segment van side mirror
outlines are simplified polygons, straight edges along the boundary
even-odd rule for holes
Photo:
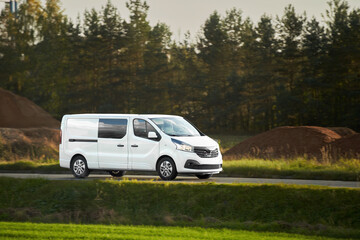
[[[154,139],[158,138],[157,134],[155,132],[151,131],[149,132],[148,133],[148,138],[150,139]]]

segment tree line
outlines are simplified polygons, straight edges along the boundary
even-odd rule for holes
[[[162,113],[183,115],[207,132],[230,132],[247,133],[264,131],[278,126],[291,125],[347,126],[360,131],[360,9],[351,9],[346,1],[334,0],[329,3],[321,21],[302,13],[297,13],[292,5],[288,5],[281,16],[271,17],[265,14],[256,23],[245,17],[240,9],[229,9],[224,16],[214,11],[201,27],[201,33],[194,37],[187,33],[183,41],[173,41],[171,32],[165,23],[150,25],[147,16],[149,6],[143,0],[129,0],[126,5],[130,13],[129,19],[122,18],[115,6],[110,1],[99,11],[94,9],[87,11],[74,22],[64,15],[59,0],[48,0],[43,4],[38,0],[30,0],[20,5],[16,14],[9,13],[9,9],[2,10],[0,18],[0,86],[30,99],[59,119],[66,113],[96,112],[101,113]]]

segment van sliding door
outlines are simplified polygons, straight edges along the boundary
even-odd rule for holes
[[[115,170],[126,170],[128,167],[128,146],[127,142],[128,130],[128,118],[106,119],[99,119],[98,138],[98,153],[99,167],[102,169]]]

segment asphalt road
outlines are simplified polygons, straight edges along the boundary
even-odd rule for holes
[[[278,179],[256,178],[245,178],[223,177],[213,177],[209,179],[205,180],[200,180],[195,177],[191,176],[178,176],[173,182],[196,183],[206,182],[223,183],[242,183],[275,184],[286,184],[309,185],[314,185],[334,187],[360,188],[360,182],[352,181],[341,181],[319,180],[311,180],[289,179]],[[112,177],[110,175],[96,174],[90,174],[88,178],[82,179],[78,179],[74,178],[72,174],[46,174],[24,173],[0,173],[0,177],[27,178],[43,178],[53,180],[72,180],[79,181],[99,179],[108,179]],[[139,181],[161,181],[159,177],[155,175],[126,175],[121,178],[114,178],[119,180],[124,179],[135,179]]]

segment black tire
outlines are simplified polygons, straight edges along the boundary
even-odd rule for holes
[[[200,179],[210,179],[208,178],[212,177],[213,174],[199,174],[195,176],[198,177]]]
[[[172,159],[168,157],[165,157],[160,160],[159,161],[157,165],[157,172],[161,179],[167,181],[173,180],[175,179],[177,175],[177,171],[175,163]]]
[[[112,170],[110,171],[108,171],[111,176],[116,177],[120,177],[125,176],[123,175],[127,172],[126,171]]]
[[[75,157],[74,157],[71,163],[71,170],[73,174],[76,178],[83,178],[87,177],[90,173],[90,171],[88,168],[86,159],[82,156],[77,156]]]

